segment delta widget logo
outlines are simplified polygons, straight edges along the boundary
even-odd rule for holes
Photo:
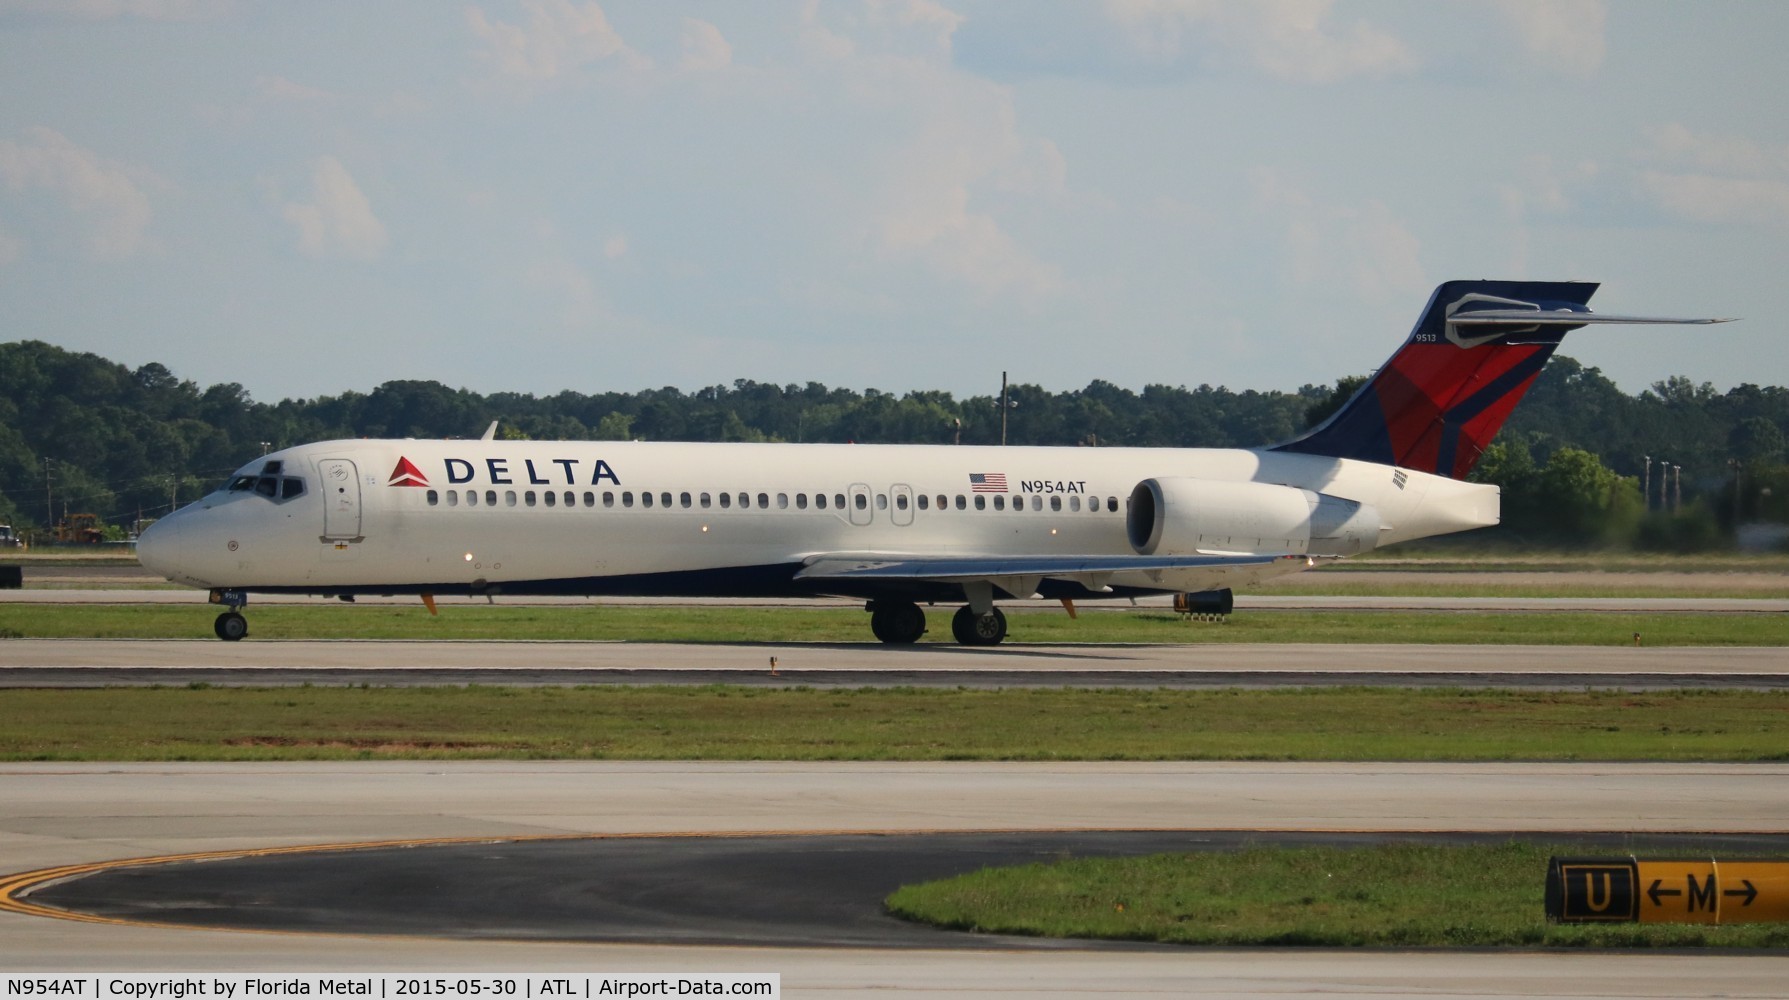
[[[406,456],[400,458],[389,478],[387,486],[416,487],[425,487],[430,486],[426,477]]]

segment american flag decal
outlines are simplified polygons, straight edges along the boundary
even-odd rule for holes
[[[979,493],[1007,493],[1007,481],[1004,473],[970,473],[969,478],[972,492]]]

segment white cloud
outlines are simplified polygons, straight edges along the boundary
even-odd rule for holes
[[[729,67],[732,61],[732,48],[717,27],[711,23],[694,18],[682,17],[681,42],[682,54],[678,64],[680,69],[697,72],[711,72],[723,70]]]
[[[954,34],[965,18],[933,0],[862,0],[855,4],[821,4],[816,0],[806,0],[801,21],[801,39],[810,51],[825,58],[842,59],[861,52],[948,64],[951,58]]]
[[[627,255],[630,249],[628,238],[625,234],[617,234],[606,239],[603,245],[603,255],[610,260],[617,260]]]
[[[1761,143],[1748,137],[1700,134],[1675,123],[1647,130],[1648,145],[1638,157],[1653,168],[1640,170],[1635,177],[1636,189],[1643,199],[1670,215],[1693,222],[1779,228],[1789,226],[1789,145]]]
[[[297,229],[300,249],[308,255],[318,257],[339,255],[362,260],[373,260],[381,255],[388,241],[386,227],[373,213],[370,203],[342,163],[333,156],[323,156],[315,162],[312,175],[313,199],[309,202],[287,202],[282,209],[282,216]]]
[[[1296,285],[1339,290],[1366,300],[1382,301],[1422,291],[1428,286],[1422,268],[1421,242],[1383,203],[1375,199],[1362,206],[1322,204],[1280,172],[1263,168],[1254,172],[1258,209],[1284,226],[1286,276]]]
[[[594,2],[575,4],[568,0],[523,0],[526,23],[516,24],[491,19],[476,5],[465,10],[470,29],[487,46],[479,57],[491,64],[502,78],[537,83],[550,83],[570,78],[588,66],[611,60],[619,68],[634,70],[650,68],[651,60],[628,46],[608,20],[601,6]]]
[[[124,167],[106,161],[51,128],[38,126],[26,130],[26,141],[0,140],[0,177],[13,192],[48,191],[59,196],[68,209],[86,222],[89,252],[98,257],[126,257],[146,247],[145,232],[152,215],[149,200]]]
[[[206,20],[224,16],[234,8],[234,0],[0,0],[0,12],[20,12],[36,14],[53,14],[91,20],[106,20],[129,17],[151,20],[180,21]]]
[[[1708,223],[1789,227],[1789,181],[1726,177],[1703,174],[1677,174],[1644,170],[1636,180],[1643,196],[1668,213],[1690,221]]]
[[[1410,72],[1418,62],[1406,45],[1395,36],[1362,21],[1342,28],[1330,24],[1331,0],[1258,0],[1242,3],[1225,0],[1106,0],[1105,9],[1139,51],[1158,61],[1173,62],[1185,56],[1223,60],[1238,60],[1272,77],[1299,82],[1328,83],[1353,77],[1380,77]]]
[[[1512,24],[1530,55],[1538,62],[1560,71],[1588,76],[1601,67],[1605,55],[1607,11],[1604,0],[1498,0],[1495,6]]]

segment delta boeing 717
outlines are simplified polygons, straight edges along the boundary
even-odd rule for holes
[[[137,545],[141,563],[175,582],[211,590],[219,638],[241,640],[249,629],[242,611],[250,594],[419,595],[432,611],[437,595],[581,596],[846,597],[864,600],[873,634],[887,644],[915,643],[928,631],[924,605],[953,604],[952,634],[965,645],[997,645],[1008,632],[998,601],[1036,597],[1072,601],[1232,589],[1395,543],[1497,524],[1499,489],[1465,479],[1567,332],[1590,324],[1723,322],[1599,314],[1588,310],[1594,282],[1452,281],[1438,287],[1403,346],[1333,416],[1296,440],[1249,449],[1094,448],[550,441],[454,440],[336,440],[282,449],[247,464],[218,489],[147,528]]]

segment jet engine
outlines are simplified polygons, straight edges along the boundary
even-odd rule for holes
[[[1381,518],[1375,506],[1285,485],[1174,477],[1146,479],[1133,488],[1127,518],[1128,538],[1135,551],[1142,555],[1261,554],[1347,555],[1372,550],[1377,544]]]

